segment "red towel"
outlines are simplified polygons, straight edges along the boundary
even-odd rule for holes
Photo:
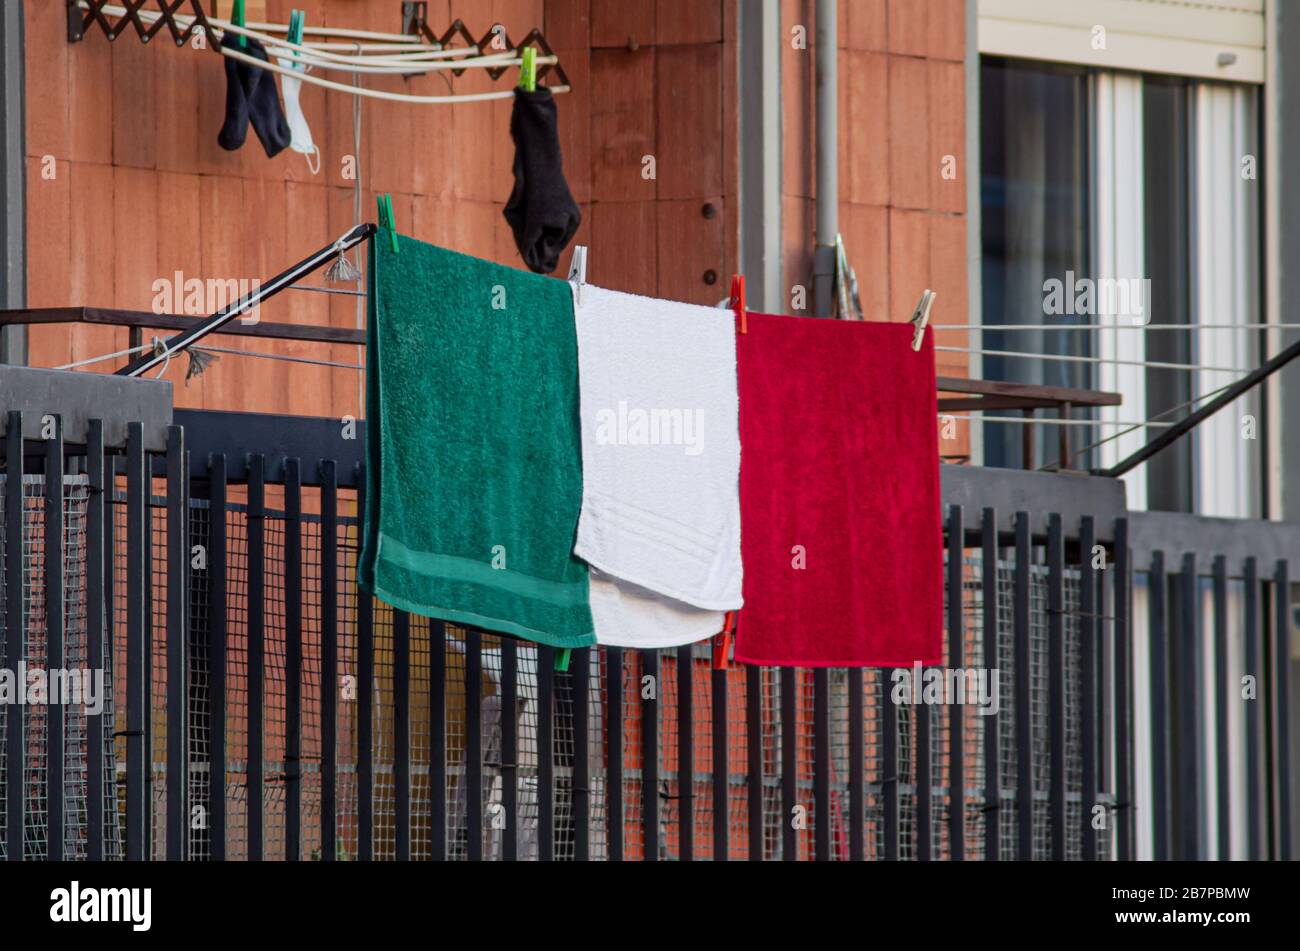
[[[738,618],[735,657],[753,664],[810,667],[902,666],[941,663],[943,568],[939,486],[936,381],[931,335],[919,353],[911,350],[912,325],[841,321],[748,313],[748,333],[737,335],[741,456],[740,478],[744,606]]]

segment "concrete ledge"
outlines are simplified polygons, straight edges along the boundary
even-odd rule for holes
[[[1206,576],[1211,572],[1214,555],[1224,555],[1230,577],[1240,577],[1245,557],[1256,557],[1259,578],[1271,577],[1279,559],[1291,562],[1291,578],[1300,578],[1300,523],[1245,519],[1216,518],[1169,512],[1135,512],[1130,515],[1130,537],[1135,569],[1144,571],[1149,567],[1152,553],[1158,550],[1164,552],[1166,572],[1182,571],[1182,556],[1194,552],[1198,557],[1197,571]]]
[[[1050,513],[1061,514],[1065,537],[1077,537],[1081,516],[1093,515],[1097,540],[1104,542],[1114,540],[1114,520],[1127,514],[1124,485],[1119,481],[1098,476],[952,465],[940,466],[942,499],[945,519],[949,505],[960,504],[963,508],[963,520],[968,532],[979,528],[983,507],[995,508],[1000,532],[1012,532],[1016,511],[1029,512],[1031,532],[1037,536],[1046,535]]]
[[[0,434],[7,436],[8,412],[16,410],[23,412],[23,437],[31,439],[41,439],[41,419],[48,415],[60,417],[64,442],[81,445],[86,441],[89,419],[96,418],[103,420],[105,445],[109,447],[125,447],[128,422],[142,422],[146,449],[150,451],[166,450],[167,429],[172,423],[172,384],[166,381],[144,380],[102,374],[0,365]]]

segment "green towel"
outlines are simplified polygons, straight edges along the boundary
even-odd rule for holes
[[[367,463],[365,513],[359,574],[362,587],[399,609],[565,648],[594,645],[586,564],[572,554],[582,491],[576,340],[570,285],[398,236],[398,252],[386,227],[370,242],[367,347]]]

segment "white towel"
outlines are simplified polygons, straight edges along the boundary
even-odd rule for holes
[[[738,406],[733,315],[730,311],[631,295],[584,284],[576,311],[583,466],[583,498],[574,552],[592,566],[591,601],[597,641],[624,646],[665,647],[699,640],[721,631],[722,612],[742,607],[742,572],[740,542]]]

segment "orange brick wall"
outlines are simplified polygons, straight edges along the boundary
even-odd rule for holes
[[[145,47],[131,34],[111,44],[95,29],[82,43],[68,44],[62,3],[27,0],[29,306],[95,305],[149,310],[158,276],[265,278],[335,237],[352,224],[353,183],[343,177],[343,157],[353,152],[351,97],[303,85],[302,104],[324,159],[316,177],[291,150],[267,161],[254,137],[235,154],[216,146],[224,100],[222,64],[210,50],[177,49],[165,39]],[[590,279],[625,290],[705,303],[725,298],[737,250],[737,91],[734,0],[432,0],[428,19],[436,30],[460,16],[477,36],[498,20],[514,38],[541,24],[576,89],[558,100],[567,178],[585,217],[575,242],[591,245]],[[964,123],[964,0],[841,0],[840,9],[840,225],[869,319],[905,320],[925,286],[938,291],[934,321],[963,324],[967,311]],[[400,229],[414,236],[502,262],[520,265],[501,211],[512,185],[508,102],[426,106],[362,101],[362,218],[373,220],[375,193],[391,192]],[[809,285],[814,219],[813,0],[780,0],[783,20],[783,226],[785,285]],[[346,370],[228,356],[186,387],[183,359],[168,370],[180,405],[322,415],[358,412],[358,373]],[[266,0],[267,18],[283,22],[294,4],[306,9],[309,22],[392,31],[399,27],[399,0]],[[31,363],[57,365],[126,347],[126,330],[56,327],[32,330]],[[355,301],[290,291],[262,308],[264,320],[355,327]],[[356,348],[223,337],[215,344],[357,363]],[[439,77],[379,80],[383,87],[428,94],[446,91]],[[939,373],[966,375],[966,355],[940,353]],[[486,76],[468,74],[454,81],[457,92],[488,88]],[[795,50],[789,40],[794,25],[806,25],[809,50]],[[943,156],[955,156],[957,177],[941,177]],[[966,452],[966,424],[957,445],[941,443],[943,453]],[[655,156],[656,178],[640,174],[646,155]],[[961,345],[966,335],[949,331],[937,342]],[[41,176],[48,156],[54,160],[55,178]]]
[[[240,152],[225,152],[215,143],[225,103],[222,61],[210,50],[178,49],[164,37],[144,46],[132,32],[111,44],[96,27],[80,44],[67,43],[64,4],[52,0],[25,0],[27,49],[28,265],[30,307],[84,305],[149,310],[158,277],[267,278],[344,232],[353,222],[353,182],[343,177],[343,157],[353,152],[352,98],[304,84],[302,106],[324,158],[317,177],[290,149],[268,161],[252,133]],[[500,21],[514,39],[541,25],[576,90],[558,98],[566,175],[585,218],[575,242],[591,245],[590,278],[607,286],[707,303],[725,296],[735,254],[734,11],[724,0],[661,0],[631,4],[614,0],[432,0],[427,18],[436,32],[460,17],[476,37]],[[402,232],[479,256],[522,267],[501,212],[512,187],[509,101],[426,106],[363,100],[360,158],[364,220],[374,220],[375,193],[390,192]],[[228,356],[186,387],[183,358],[168,370],[180,406],[321,415],[358,413],[358,375],[355,371]],[[400,0],[266,0],[267,19],[285,23],[292,6],[305,9],[309,23],[395,32],[400,26]],[[127,347],[126,330],[61,326],[32,329],[29,362],[50,367]],[[357,313],[352,299],[288,291],[262,307],[262,320],[355,327]],[[265,350],[346,363],[358,362],[357,348],[221,337],[213,345]],[[446,93],[441,77],[380,79],[376,86],[420,94]],[[488,89],[487,76],[468,73],[454,81],[457,93]],[[641,178],[642,155],[655,155],[657,178]],[[54,178],[41,176],[49,156],[54,161]]]
[[[865,316],[870,320],[906,321],[926,287],[938,292],[931,318],[935,323],[968,323],[965,121],[965,0],[840,0],[839,8],[839,222],[850,263],[857,274]],[[816,198],[814,95],[815,16],[813,0],[782,0],[783,47],[783,231],[786,294],[795,283],[810,288]],[[965,353],[937,353],[939,375],[967,376]],[[969,451],[968,424],[957,422],[958,439],[940,441],[942,454],[962,456]],[[936,335],[936,344],[966,346],[966,334],[952,331]],[[807,27],[808,50],[795,50],[790,39],[795,25]],[[943,178],[944,156],[955,158],[955,178]]]

